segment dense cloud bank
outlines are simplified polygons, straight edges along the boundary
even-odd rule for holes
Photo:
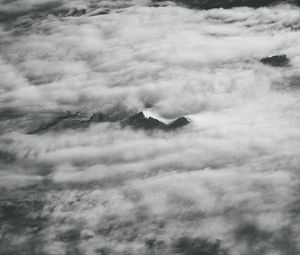
[[[177,3],[182,4],[191,8],[207,9],[218,8],[222,8],[243,7],[251,7],[255,8],[267,6],[272,6],[284,3],[292,4],[296,5],[300,5],[300,1],[298,0],[214,0],[216,1],[210,0],[172,0]],[[162,2],[162,0],[155,0],[158,2]]]
[[[299,183],[300,147],[300,46],[300,21],[299,8],[289,3],[258,8],[241,7],[237,8],[203,10],[186,8],[173,2],[129,1],[69,1],[1,0],[0,49],[0,253],[7,255],[123,254],[138,255],[163,254],[206,255],[295,255],[300,253]],[[184,115],[190,123],[178,129],[165,131],[165,127]],[[148,130],[143,123],[153,118],[159,122],[159,128]],[[125,120],[141,111],[139,122]]]

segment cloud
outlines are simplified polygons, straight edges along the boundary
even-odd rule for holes
[[[165,254],[203,252],[204,246],[209,250],[232,254],[297,254],[299,247],[299,126],[299,16],[297,7],[286,5],[254,9],[245,7],[229,9],[196,10],[188,9],[169,3],[155,9],[149,1],[4,1],[1,10],[15,18],[3,20],[0,31],[0,108],[0,148],[0,188],[5,192],[0,203],[5,223],[16,228],[0,229],[11,237],[3,247],[3,251],[17,254],[22,249],[27,255],[34,249],[37,254]],[[121,127],[119,122],[95,123],[85,129],[28,134],[28,130],[50,121],[65,111],[84,113],[87,117],[96,112],[102,112],[115,116],[123,116],[141,111],[167,122],[182,116],[189,117],[191,124],[175,132],[158,131],[150,133]],[[290,60],[291,66],[279,68],[264,65],[259,61],[262,57],[286,54]],[[72,16],[63,11],[84,8],[87,14]],[[16,222],[10,220],[5,212],[23,211],[16,216]],[[108,15],[94,15],[98,10],[111,9]],[[18,218],[29,223],[16,225]],[[26,194],[28,201],[18,204]]]

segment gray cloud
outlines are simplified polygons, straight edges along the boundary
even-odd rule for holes
[[[230,9],[192,10],[165,1],[164,7],[153,8],[150,1],[4,1],[0,12],[6,13],[0,28],[0,128],[0,156],[1,220],[6,224],[0,228],[2,237],[0,247],[4,254],[178,254],[267,254],[294,255],[299,253],[299,123],[299,9],[294,6],[284,5],[254,9],[245,7]],[[133,130],[129,127],[121,128],[119,122],[95,123],[84,129],[28,134],[29,130],[49,121],[65,111],[82,113],[88,116],[96,112],[120,116],[142,111],[167,123],[184,115],[191,120],[190,125],[174,132]],[[290,66],[280,68],[264,65],[260,62],[261,57],[286,54],[290,60]],[[72,16],[73,9],[87,11]],[[107,8],[108,14],[94,15]]]

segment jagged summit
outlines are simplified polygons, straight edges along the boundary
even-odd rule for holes
[[[68,129],[81,129],[88,128],[91,124],[95,123],[106,122],[120,122],[122,127],[130,127],[134,129],[153,130],[162,130],[169,131],[177,129],[189,124],[189,122],[186,117],[181,117],[175,120],[169,124],[166,124],[152,117],[146,117],[142,111],[129,117],[120,117],[118,121],[112,116],[105,114],[101,112],[93,113],[90,117],[86,114],[82,113],[75,113],[67,112],[58,114],[51,119],[43,123],[36,128],[33,129],[28,132],[30,134],[35,134],[44,133],[50,131],[54,131],[59,132]]]
[[[261,61],[263,64],[270,65],[276,67],[281,67],[288,66],[289,64],[289,60],[287,56],[285,55],[273,55],[275,56],[266,57],[261,59]]]
[[[168,131],[176,129],[184,126],[190,123],[189,122],[185,117],[183,117],[179,118],[169,124],[166,124],[152,117],[146,117],[143,112],[140,112],[127,119],[122,123],[123,127],[128,126],[129,126],[136,129],[153,130],[157,129],[162,130]]]

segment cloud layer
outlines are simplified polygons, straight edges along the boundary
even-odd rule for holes
[[[43,254],[47,255],[76,254],[165,254],[296,255],[300,252],[299,197],[299,159],[300,149],[299,88],[300,50],[299,9],[289,4],[255,9],[245,7],[230,9],[192,10],[166,2],[155,8],[150,1],[38,1],[17,1],[4,1],[0,11],[7,14],[0,25],[0,128],[0,170],[1,206],[0,249],[6,254]],[[84,113],[87,117],[96,112],[119,116],[142,111],[167,123],[181,116],[187,116],[192,123],[180,130],[168,133],[160,131],[150,133],[121,127],[118,122],[98,123],[84,129],[28,134],[29,130],[49,121],[66,111]],[[290,66],[281,68],[264,65],[259,61],[262,57],[286,54],[290,60]]]

